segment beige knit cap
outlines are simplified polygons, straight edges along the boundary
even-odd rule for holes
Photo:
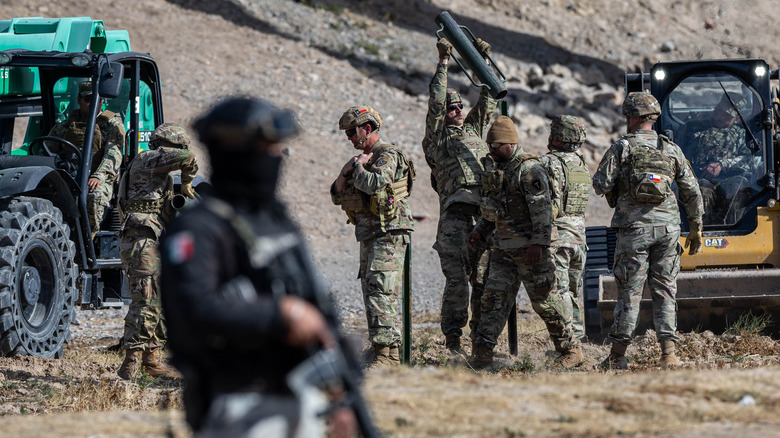
[[[513,144],[518,144],[519,138],[514,123],[509,117],[501,115],[494,123],[488,131],[486,141],[488,143]]]

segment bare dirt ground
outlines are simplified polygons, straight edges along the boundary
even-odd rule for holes
[[[335,126],[339,115],[349,106],[364,102],[376,106],[388,122],[381,135],[405,149],[418,164],[418,182],[411,200],[415,215],[426,218],[417,222],[413,240],[413,368],[369,371],[364,387],[379,427],[388,436],[406,437],[635,436],[778,436],[780,353],[777,342],[746,328],[728,335],[682,334],[681,355],[687,364],[683,370],[660,370],[654,333],[643,334],[629,350],[630,371],[608,374],[591,369],[608,353],[605,345],[585,344],[586,364],[570,373],[551,370],[552,348],[539,319],[520,296],[520,356],[510,356],[502,337],[496,370],[479,372],[468,369],[463,358],[444,351],[437,315],[443,280],[433,245],[439,206],[419,146],[423,134],[428,80],[436,65],[434,16],[446,8],[456,20],[493,44],[496,59],[507,74],[511,110],[526,151],[544,153],[549,119],[560,112],[581,115],[589,122],[589,139],[583,149],[592,167],[624,127],[618,110],[622,97],[622,72],[644,69],[661,60],[758,56],[777,67],[780,57],[773,28],[775,5],[766,0],[683,2],[676,0],[592,0],[576,2],[565,0],[383,0],[348,1],[234,0],[138,0],[118,3],[106,0],[0,0],[0,16],[89,16],[103,20],[109,29],[129,29],[134,50],[149,52],[158,60],[163,78],[166,121],[190,122],[220,96],[239,93],[261,96],[297,111],[305,133],[289,145],[281,194],[304,230],[318,265],[334,292],[349,332],[362,337],[365,323],[356,275],[357,245],[341,211],[330,205],[327,190],[340,167],[354,153]],[[188,436],[180,404],[180,382],[143,378],[127,383],[115,376],[122,354],[104,350],[121,336],[123,311],[80,312],[63,360],[0,357],[0,436]],[[587,216],[588,225],[608,224],[609,212],[602,200],[593,197]],[[455,70],[451,82],[472,103],[478,92]]]

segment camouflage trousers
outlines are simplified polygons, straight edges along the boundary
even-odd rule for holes
[[[556,280],[555,287],[559,295],[564,296],[568,295],[571,301],[572,327],[575,339],[582,340],[584,336],[584,329],[582,313],[583,306],[582,297],[583,284],[582,280],[586,257],[587,247],[585,244],[564,244],[554,248],[553,256],[555,267],[555,272]]]
[[[105,209],[109,205],[113,192],[114,180],[108,180],[102,183],[92,191],[88,193],[87,200],[87,206],[88,220],[92,231],[95,232],[99,230],[99,227],[102,221]]]
[[[671,340],[676,342],[680,340],[675,334],[677,326],[676,279],[680,266],[680,259],[683,249],[679,243],[680,227],[676,225],[619,228],[615,256],[614,273],[618,289],[617,303],[614,312],[614,322],[609,332],[609,337],[612,341],[628,345],[637,324],[641,300],[646,283],[653,303],[653,321],[659,341]]]
[[[479,323],[481,302],[490,255],[489,242],[472,252],[466,244],[467,236],[473,229],[479,216],[479,207],[466,204],[454,204],[441,214],[438,225],[437,239],[433,247],[439,254],[442,271],[446,280],[441,303],[441,329],[444,335],[461,336],[463,327],[468,323],[472,334],[476,332]],[[470,303],[472,316],[470,322],[467,318]],[[471,284],[471,293],[468,291]]]
[[[360,242],[360,266],[359,270],[368,326],[369,340],[375,344],[392,346],[400,344],[400,321],[397,304],[403,281],[403,269],[406,247],[410,241],[409,231],[391,231]]]
[[[126,272],[131,298],[131,303],[125,318],[124,337],[124,349],[140,349],[147,351],[160,347],[165,343],[166,335],[159,294],[159,279],[160,263],[158,253],[158,241],[153,231],[148,228],[129,228],[122,231],[120,247],[120,255]]]
[[[521,284],[525,287],[534,310],[543,320],[556,347],[564,349],[579,345],[574,335],[572,327],[571,300],[566,291],[562,293],[554,287],[555,279],[555,268],[549,248],[544,247],[541,261],[532,267],[527,265],[525,261],[527,247],[508,249],[500,249],[494,246],[491,256],[489,273],[482,299],[482,312],[476,340],[494,346],[507,321],[511,310],[515,304],[518,291]]]

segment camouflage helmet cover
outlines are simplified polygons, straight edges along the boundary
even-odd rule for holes
[[[559,115],[554,118],[551,123],[550,134],[550,142],[556,140],[575,147],[575,151],[585,141],[587,134],[586,127],[584,121],[577,117],[569,115]]]
[[[338,123],[340,130],[346,130],[364,125],[366,123],[372,123],[376,130],[382,127],[383,123],[381,115],[373,107],[366,105],[359,105],[348,108],[341,116]]]
[[[185,127],[176,123],[163,123],[154,130],[150,137],[149,145],[150,149],[155,149],[160,146],[165,146],[159,142],[169,143],[172,146],[177,146],[186,150],[191,142],[191,137]]]
[[[446,91],[446,105],[448,106],[453,103],[462,103],[462,98],[460,94],[454,89],[449,87]]]
[[[622,112],[625,117],[646,117],[652,119],[657,118],[661,113],[661,109],[660,105],[654,96],[646,92],[631,92],[625,99],[622,106]]]

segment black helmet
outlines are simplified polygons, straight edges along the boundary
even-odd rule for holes
[[[254,140],[264,140],[272,142],[278,142],[298,134],[299,127],[294,114],[291,110],[281,109],[266,101],[251,97],[232,97],[221,101],[194,122],[193,126],[196,131],[201,142],[210,147],[222,144],[243,143]]]

